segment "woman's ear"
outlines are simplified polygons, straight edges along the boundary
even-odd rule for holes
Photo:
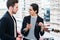
[[[37,13],[37,10],[35,10],[35,13]]]

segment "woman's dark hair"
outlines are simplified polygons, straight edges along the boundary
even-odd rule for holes
[[[35,13],[38,14],[39,10],[39,6],[37,4],[33,3],[29,6],[32,6],[33,10],[38,12]]]

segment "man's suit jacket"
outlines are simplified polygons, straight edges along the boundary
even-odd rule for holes
[[[41,37],[44,33],[44,30],[42,33],[41,28],[38,24],[40,22],[44,23],[43,22],[43,19],[41,17],[37,16],[37,20],[35,25],[34,34],[37,40],[39,40],[41,34]],[[31,16],[26,16],[26,18],[25,16],[23,20],[21,32],[23,36],[28,36],[29,32],[30,31],[26,32],[24,31],[24,27],[25,29],[28,22],[30,25]],[[40,36],[39,34],[40,32]]]
[[[0,23],[0,38],[3,40],[16,40],[16,38],[14,38],[14,22],[8,11],[7,11],[5,15],[1,18]],[[16,21],[14,17],[15,23]]]

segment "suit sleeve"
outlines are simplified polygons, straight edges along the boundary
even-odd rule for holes
[[[42,32],[40,29],[40,34],[42,37],[44,33],[44,29]],[[44,25],[43,19],[41,21]]]
[[[6,33],[6,28],[8,25],[8,19],[6,18],[2,18],[0,21],[0,38],[3,40],[8,40],[6,39],[13,40],[17,40],[15,38],[7,34]]]
[[[22,27],[21,32],[23,36],[27,36],[29,31],[25,32],[24,29],[25,27],[26,29],[27,22],[26,18],[27,19],[25,16],[22,23]]]

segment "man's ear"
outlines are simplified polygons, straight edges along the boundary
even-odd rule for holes
[[[8,8],[11,10],[13,10],[13,7],[11,6]]]

